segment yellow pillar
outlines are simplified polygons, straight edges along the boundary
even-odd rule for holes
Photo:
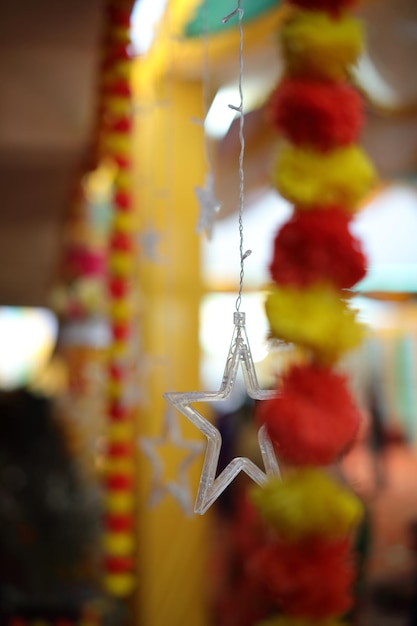
[[[142,372],[145,394],[139,416],[138,432],[143,436],[158,436],[161,432],[166,405],[162,393],[169,390],[182,391],[200,389],[199,370],[198,322],[201,291],[199,237],[195,232],[198,210],[194,189],[195,185],[203,185],[206,169],[202,128],[191,121],[202,116],[201,84],[165,78],[157,90],[150,80],[140,87],[134,157],[136,174],[134,178],[141,232],[156,231],[158,236],[149,259],[142,245],[139,259],[138,296],[140,300],[142,347],[144,358]],[[153,470],[146,456],[139,452],[138,475],[139,502],[138,542],[139,588],[137,596],[137,626],[204,626],[208,625],[207,606],[207,517],[186,516],[172,496],[167,494],[155,508],[147,505]],[[178,467],[178,450],[167,444],[163,449],[165,478],[175,478]],[[176,414],[183,437],[204,442],[205,438],[182,415]],[[196,494],[202,463],[202,454],[189,469],[193,503]]]

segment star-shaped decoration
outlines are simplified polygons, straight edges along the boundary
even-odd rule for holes
[[[139,442],[140,446],[152,465],[152,475],[150,493],[148,502],[150,506],[156,506],[166,494],[170,494],[178,503],[186,515],[190,515],[192,511],[192,505],[190,487],[188,477],[188,470],[190,466],[204,448],[203,442],[182,438],[176,419],[175,413],[169,407],[164,416],[162,432],[158,437],[142,437]],[[178,480],[164,480],[164,465],[163,460],[158,452],[158,447],[171,443],[175,448],[186,451],[186,456],[180,464],[178,470]]]
[[[210,239],[212,234],[214,222],[217,214],[221,206],[220,202],[216,199],[214,189],[214,178],[211,172],[206,175],[205,188],[196,187],[195,190],[199,206],[199,214],[196,229],[196,233],[206,232],[208,238]]]
[[[141,250],[143,250],[145,256],[148,261],[155,263],[162,263],[163,260],[158,251],[158,245],[162,236],[159,231],[151,226],[148,227],[138,234],[138,243]]]
[[[269,475],[280,476],[278,463],[270,440],[265,427],[261,427],[258,433],[258,439],[265,470],[265,472],[246,457],[237,457],[231,460],[225,469],[216,477],[222,440],[219,430],[190,404],[197,402],[215,402],[222,401],[229,397],[235,384],[239,364],[242,369],[246,389],[249,396],[254,399],[264,400],[274,396],[275,391],[260,389],[257,379],[245,328],[245,313],[236,312],[234,316],[235,327],[220,389],[214,392],[167,392],[163,396],[207,437],[207,447],[197,496],[193,512],[200,514],[205,513],[238,474],[243,471],[255,482],[260,485],[265,483]]]

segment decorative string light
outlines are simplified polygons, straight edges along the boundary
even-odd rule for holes
[[[199,207],[199,212],[196,230],[198,234],[205,232],[209,240],[211,239],[215,220],[217,215],[221,208],[221,204],[216,196],[214,183],[213,166],[204,123],[203,121],[196,121],[202,126],[204,133],[204,148],[207,170],[204,187],[195,186],[195,191]],[[204,48],[203,59],[202,84],[203,94],[203,110],[205,115],[207,115],[208,107],[209,66],[209,59],[208,42],[209,38],[208,29],[208,0],[203,0],[203,28],[202,39]]]
[[[237,457],[231,460],[224,470],[216,477],[222,442],[220,431],[191,405],[197,402],[202,403],[221,402],[227,399],[233,391],[240,364],[242,370],[246,389],[251,399],[264,400],[272,397],[273,392],[260,389],[245,328],[245,313],[240,311],[244,279],[244,261],[252,251],[243,251],[244,167],[244,137],[243,133],[244,123],[242,81],[243,83],[243,29],[242,25],[243,11],[239,0],[237,8],[223,19],[224,23],[238,14],[240,37],[239,60],[239,86],[240,102],[238,106],[228,105],[240,114],[240,144],[239,169],[240,186],[239,209],[239,226],[240,274],[239,289],[234,316],[234,329],[221,385],[219,391],[209,392],[164,392],[165,399],[180,412],[204,434],[207,439],[207,446],[194,511],[198,514],[204,514],[242,470],[258,485],[265,484],[268,475],[279,476],[279,469],[272,445],[266,430],[261,428],[258,434],[259,445],[265,469],[265,473],[247,457]]]

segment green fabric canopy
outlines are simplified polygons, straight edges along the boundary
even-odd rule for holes
[[[236,27],[238,23],[238,16],[236,15],[226,23],[222,24],[222,18],[234,11],[237,5],[236,0],[203,0],[198,7],[192,20],[186,26],[184,34],[187,38],[192,38],[201,36],[201,34],[212,34]],[[281,0],[241,0],[241,7],[244,11],[243,22],[248,22],[257,18],[267,11],[281,4]]]

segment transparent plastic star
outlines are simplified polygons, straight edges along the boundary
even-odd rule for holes
[[[239,364],[242,369],[245,386],[248,394],[252,399],[263,400],[273,397],[276,392],[269,390],[260,389],[257,379],[245,328],[245,314],[238,312],[233,314],[235,326],[220,389],[214,392],[166,392],[163,397],[180,412],[200,430],[207,437],[207,447],[194,509],[195,514],[204,514],[241,471],[245,472],[253,481],[260,485],[264,484],[267,480],[269,475],[280,476],[280,471],[273,447],[265,427],[261,427],[258,433],[258,439],[265,470],[261,470],[254,462],[245,457],[234,457],[222,472],[216,477],[222,441],[221,435],[218,429],[190,404],[198,402],[219,402],[229,397],[235,384]]]
[[[157,263],[161,263],[163,260],[158,251],[158,247],[161,237],[161,235],[158,230],[150,226],[138,234],[139,244],[140,248],[142,249],[147,260],[151,262]]]
[[[221,206],[220,202],[216,199],[214,189],[214,178],[211,172],[209,172],[206,177],[204,188],[196,187],[195,190],[199,206],[199,214],[196,229],[196,233],[206,232],[208,238],[210,239],[211,237],[216,216]]]
[[[192,440],[182,438],[174,412],[169,406],[164,415],[161,435],[154,437],[143,437],[139,440],[139,444],[144,453],[151,463],[152,471],[151,485],[148,502],[149,506],[156,506],[166,494],[170,494],[178,503],[185,514],[189,516],[192,512],[192,500],[188,474],[189,467],[204,448],[204,442]],[[170,443],[178,449],[184,450],[187,454],[178,467],[178,480],[164,480],[164,463],[157,447]]]

